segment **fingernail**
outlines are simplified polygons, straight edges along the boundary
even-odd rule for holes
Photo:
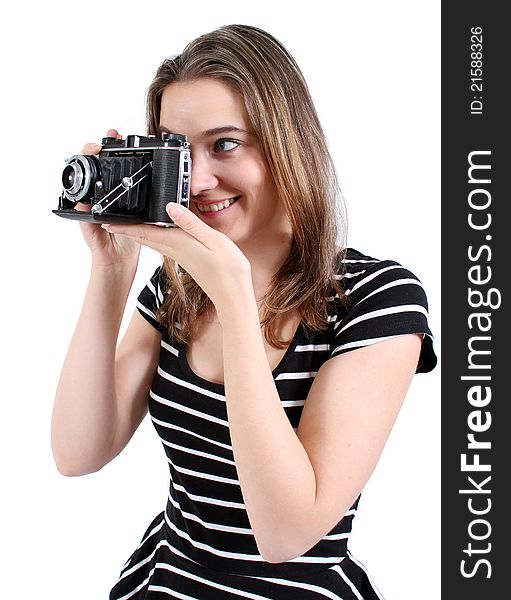
[[[167,204],[167,209],[169,216],[173,217],[177,217],[182,214],[184,213],[184,211],[183,207],[175,202],[171,202]]]

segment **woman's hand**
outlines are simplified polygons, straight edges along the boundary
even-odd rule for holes
[[[104,229],[118,236],[152,248],[160,253],[173,259],[187,271],[205,292],[214,304],[221,322],[223,316],[228,319],[229,307],[238,302],[241,294],[253,294],[250,263],[238,247],[225,235],[208,226],[188,209],[171,201],[166,208],[168,214],[179,227],[167,228],[151,225],[102,225]]]
[[[119,237],[108,232],[97,224],[85,222],[79,222],[83,236],[92,253],[93,265],[108,266],[127,264],[137,264],[140,250],[140,246],[133,240],[125,236]],[[102,147],[98,144],[90,143],[85,145],[82,150],[82,154],[89,155],[98,155]],[[75,210],[80,211],[90,211],[90,204],[86,203],[77,203]],[[110,129],[106,135],[110,137],[120,137],[120,134],[114,129]]]

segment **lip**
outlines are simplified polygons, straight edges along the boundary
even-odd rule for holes
[[[237,204],[237,201],[228,207],[223,209],[220,211],[214,211],[202,212],[197,207],[197,213],[200,217],[211,218],[220,217],[224,213],[229,212],[233,206]],[[201,201],[202,202],[192,201],[196,204],[206,205],[217,204],[233,198],[238,200],[242,197],[239,195],[233,196],[222,200],[218,199],[205,202]]]
[[[238,198],[241,196],[237,195],[232,196],[221,199],[215,199],[207,201],[198,201],[194,200],[192,201],[196,204],[200,204],[205,205],[216,204],[224,202],[226,200],[230,200],[234,198]]]

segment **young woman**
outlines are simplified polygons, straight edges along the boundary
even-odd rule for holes
[[[374,469],[415,372],[432,370],[436,362],[427,321],[427,301],[419,280],[395,261],[379,260],[346,247],[335,172],[309,92],[296,63],[278,41],[260,29],[228,25],[191,42],[181,55],[163,61],[148,92],[148,132],[157,135],[168,131],[188,135],[193,160],[190,209],[169,202],[166,210],[179,227],[167,229],[149,225],[81,225],[92,254],[92,272],[82,311],[63,368],[55,402],[51,437],[57,466],[66,476],[95,472],[122,452],[148,409],[169,461],[170,489],[166,509],[154,519],[111,592],[110,599],[175,598],[372,599],[381,597],[346,545],[360,493]],[[138,308],[117,348],[117,335],[134,276],[141,243],[161,252],[163,262],[139,296]],[[89,143],[83,152],[95,154],[100,147]],[[102,357],[97,361],[82,361],[84,355]]]

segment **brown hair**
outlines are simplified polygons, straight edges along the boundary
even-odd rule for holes
[[[266,32],[254,27],[241,25],[228,25],[201,36],[188,44],[182,53],[165,60],[158,69],[147,93],[147,126],[149,134],[157,135],[159,130],[161,97],[165,88],[175,82],[211,78],[220,79],[243,96],[251,124],[261,146],[292,228],[293,238],[288,258],[276,274],[264,299],[262,325],[267,342],[277,348],[282,348],[290,342],[279,339],[276,333],[280,315],[297,309],[304,326],[313,331],[325,329],[327,325],[327,294],[337,292],[342,299],[343,293],[334,275],[338,266],[340,248],[344,249],[345,221],[344,206],[338,185],[336,173],[310,93],[299,67],[282,44]],[[186,342],[192,337],[195,320],[212,305],[205,293],[185,271],[166,256],[163,267],[172,293],[168,293],[157,317],[176,339]]]

